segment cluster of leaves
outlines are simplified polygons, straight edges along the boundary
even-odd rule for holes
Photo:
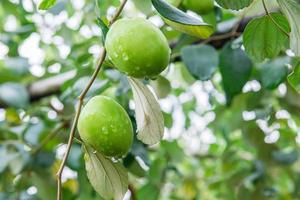
[[[112,68],[112,64],[106,59],[101,73],[86,96],[85,101],[97,94],[112,96],[127,110],[138,133],[130,152],[120,165],[86,147],[82,148],[76,141],[72,147],[63,176],[63,199],[121,199],[129,187],[132,199],[296,199],[300,194],[299,165],[298,155],[300,124],[300,23],[300,4],[294,0],[263,1],[259,0],[216,0],[215,8],[208,13],[198,13],[186,14],[187,9],[181,1],[145,0],[131,0],[122,14],[122,18],[142,15],[160,25],[172,48],[172,58],[169,68],[155,80],[144,80],[155,91],[162,109],[162,114],[152,107],[159,106],[154,103],[145,106],[145,100],[156,101],[148,88],[136,79],[127,79],[124,75]],[[44,0],[37,5],[35,1],[8,1],[0,3],[0,52],[0,153],[2,161],[0,165],[0,199],[56,199],[55,177],[67,139],[78,96],[89,79],[103,42],[101,38],[107,19],[111,17],[111,11],[119,5],[119,0],[73,1]],[[164,127],[160,124],[145,126],[140,113],[148,113],[149,117],[164,122]],[[163,130],[166,138],[155,146],[149,147],[141,142],[152,144],[161,139]],[[132,105],[132,99],[135,99],[136,117]],[[144,100],[138,102],[136,96],[141,94]]]

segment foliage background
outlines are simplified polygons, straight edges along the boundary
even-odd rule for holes
[[[167,79],[149,81],[158,95],[162,97],[159,101],[165,117],[165,138],[160,144],[148,148],[136,139],[129,155],[123,161],[129,172],[130,190],[135,199],[294,199],[298,199],[300,195],[299,163],[300,121],[300,69],[297,58],[289,50],[280,52],[273,59],[263,62],[258,61],[241,50],[235,51],[234,44],[241,44],[242,40],[241,35],[250,18],[266,14],[260,1],[255,1],[249,8],[237,12],[218,8],[202,18],[217,27],[217,35],[224,35],[235,29],[237,34],[205,40],[201,40],[181,34],[165,24],[156,12],[147,9],[147,1],[133,0],[126,5],[123,15],[127,17],[146,16],[164,32],[172,48],[172,61],[168,69],[161,74]],[[77,98],[92,73],[94,64],[102,46],[101,31],[96,22],[96,16],[110,18],[120,2],[116,0],[99,0],[97,8],[94,1],[82,0],[71,1],[61,0],[46,12],[37,10],[38,0],[2,0],[0,4],[0,171],[0,199],[56,199],[55,174],[64,151]],[[80,200],[100,199],[89,183],[86,174],[80,145],[76,141],[72,148],[63,177],[63,198]],[[86,98],[99,94],[112,95],[128,111],[134,123],[134,107],[130,87],[124,76],[112,68],[108,61]],[[190,44],[208,43],[210,50],[199,48],[197,54],[190,53]],[[276,1],[266,1],[270,10],[279,10]],[[249,65],[248,70],[240,72],[239,67]],[[236,70],[230,71],[226,66],[237,66]],[[198,68],[198,61],[207,68]],[[261,43],[254,38],[253,43]],[[130,199],[130,191],[125,197]],[[204,71],[208,68],[212,71]]]

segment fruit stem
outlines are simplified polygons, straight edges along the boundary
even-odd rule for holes
[[[57,179],[57,200],[62,200],[62,183],[61,179],[63,170],[65,166],[67,158],[68,158],[75,134],[78,121],[81,111],[83,103],[84,98],[92,85],[97,77],[102,65],[105,60],[106,54],[106,50],[104,47],[103,50],[100,55],[97,63],[96,68],[90,80],[78,98],[78,102],[76,111],[75,115],[70,132],[69,139],[68,138],[67,148],[60,165],[59,170],[58,170],[56,175]],[[127,2],[127,0],[123,0],[120,5],[113,17],[109,22],[109,26],[113,24],[117,19],[121,13],[124,7]]]

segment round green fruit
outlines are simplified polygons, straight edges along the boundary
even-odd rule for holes
[[[130,119],[128,115],[121,105],[111,98],[105,96],[96,96],[89,100],[87,104],[84,107],[80,115],[78,123],[78,129],[81,139],[87,144],[93,147],[95,150],[100,152],[107,156],[119,158],[125,155],[129,150],[132,144],[133,138],[133,130],[132,125]]]
[[[213,10],[214,6],[214,0],[184,0],[183,3],[184,7],[189,10],[193,11],[200,14],[206,14],[211,11]]]
[[[161,31],[150,22],[141,18],[136,18],[132,19],[120,19],[113,24],[107,34],[105,44],[107,51],[109,57],[117,69],[130,76],[138,78],[146,77],[150,78],[159,75],[168,65],[170,57],[170,49],[167,40]]]

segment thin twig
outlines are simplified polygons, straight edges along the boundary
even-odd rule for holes
[[[83,103],[84,98],[92,85],[98,74],[104,61],[106,56],[106,51],[104,47],[103,50],[100,55],[97,64],[96,68],[90,80],[78,98],[78,102],[76,112],[68,140],[67,149],[65,153],[56,176],[57,176],[57,200],[61,200],[62,198],[62,194],[61,181],[62,173],[72,145],[75,134],[78,121]],[[117,19],[121,13],[124,7],[127,2],[127,0],[123,0],[120,5],[112,19],[110,20],[109,25],[109,26],[113,24]]]
[[[275,25],[279,28],[281,32],[282,32],[288,37],[290,36],[289,33],[284,30],[281,26],[281,25],[278,24],[269,12],[266,5],[265,0],[262,0],[263,7],[267,16],[269,17],[274,24]]]
[[[125,6],[127,2],[127,0],[123,0],[119,7],[118,8],[116,12],[112,18],[109,23],[109,26],[113,24],[117,19],[121,13]]]
[[[243,18],[242,16],[241,19],[237,21],[237,23],[233,26],[231,31],[230,32],[219,35],[214,35],[207,39],[201,42],[200,44],[206,44],[213,41],[227,39],[227,38],[231,38],[232,39],[234,37],[240,36],[241,34],[237,32],[238,29]]]
[[[36,148],[32,149],[31,153],[33,154],[37,154],[47,143],[59,133],[59,131],[67,125],[67,121],[65,121],[61,123],[52,130],[44,139]]]
[[[268,10],[266,6],[266,4],[264,0],[262,0],[263,5],[266,15],[270,16],[269,15],[269,14]]]

